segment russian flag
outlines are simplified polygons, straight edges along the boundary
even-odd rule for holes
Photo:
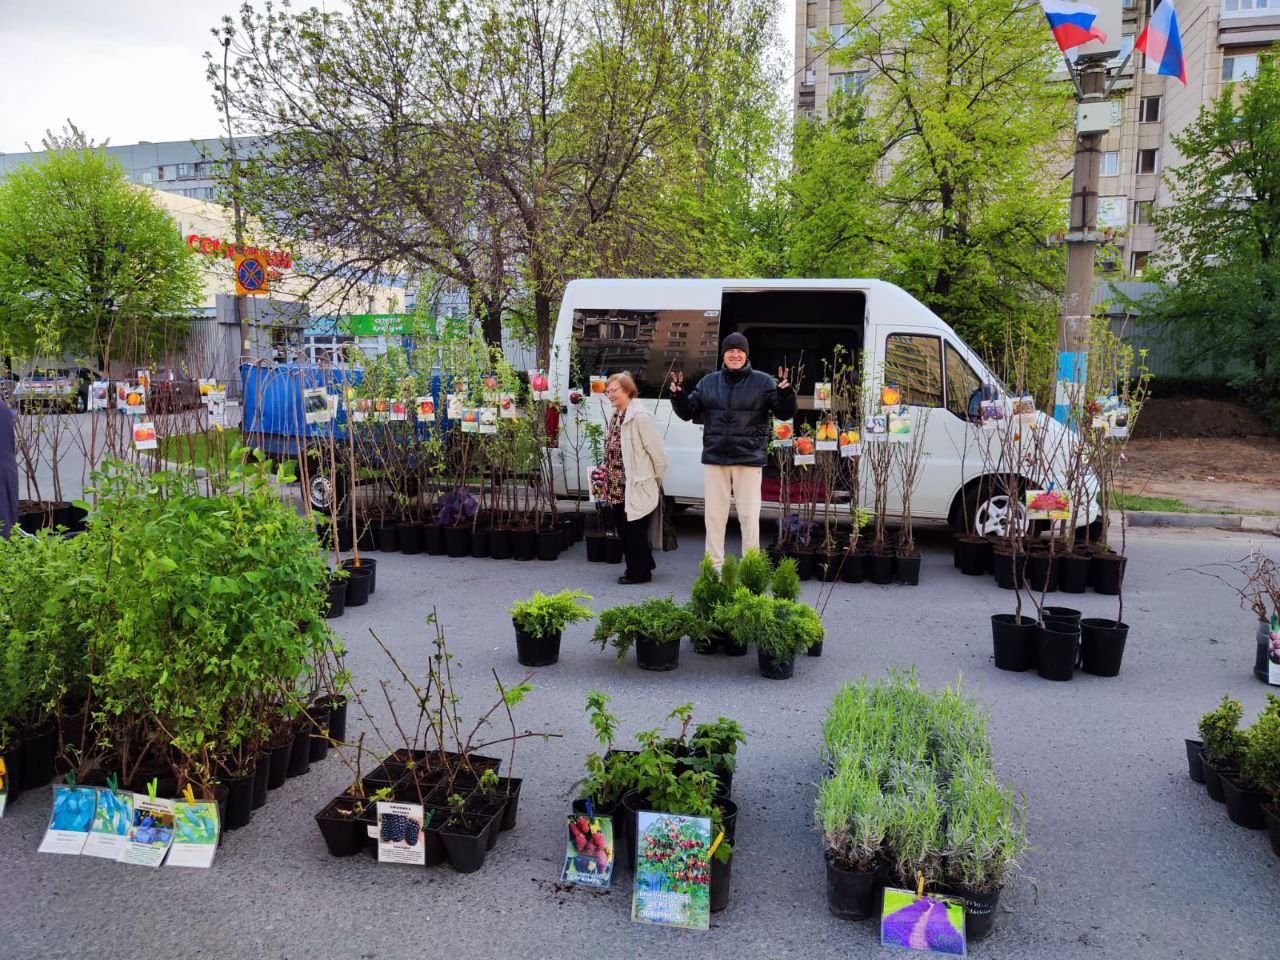
[[[1172,0],[1162,0],[1152,14],[1145,28],[1133,46],[1146,55],[1146,73],[1177,77],[1185,86],[1186,82],[1185,64],[1176,12]]]
[[[1098,10],[1084,3],[1076,3],[1069,0],[1040,0],[1041,4],[1054,36],[1060,48],[1064,52],[1074,47],[1082,45],[1096,39],[1104,43],[1107,36],[1093,25],[1099,15]]]

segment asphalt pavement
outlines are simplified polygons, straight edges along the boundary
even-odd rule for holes
[[[514,775],[524,777],[518,824],[474,875],[329,857],[312,817],[347,781],[347,769],[332,757],[275,792],[248,827],[227,835],[211,871],[143,868],[35,852],[48,816],[47,797],[24,796],[0,823],[0,957],[365,958],[720,958],[835,958],[897,955],[879,944],[874,924],[839,922],[826,909],[821,840],[813,826],[821,719],[832,694],[844,680],[914,663],[925,685],[943,685],[962,675],[967,692],[989,707],[998,770],[1029,797],[1031,842],[1021,877],[1004,892],[993,938],[971,947],[972,956],[1018,960],[1277,957],[1280,866],[1263,833],[1237,828],[1187,775],[1183,738],[1194,735],[1196,718],[1228,690],[1242,699],[1250,719],[1262,708],[1267,688],[1252,677],[1254,625],[1227,588],[1189,568],[1241,558],[1254,542],[1273,549],[1275,538],[1210,530],[1131,529],[1125,618],[1132,626],[1121,676],[1056,683],[993,668],[988,616],[1011,610],[1011,597],[987,579],[964,578],[953,568],[945,537],[927,535],[920,586],[836,585],[823,611],[829,634],[822,658],[802,658],[789,682],[760,678],[753,658],[700,657],[686,645],[675,673],[644,673],[589,644],[590,623],[568,629],[558,664],[535,671],[534,690],[516,715],[520,728],[562,731],[563,738],[522,742]],[[626,883],[603,895],[556,885],[564,847],[563,819],[593,740],[582,703],[591,688],[611,693],[626,736],[660,724],[674,706],[693,701],[698,718],[735,717],[749,732],[732,790],[740,809],[730,905],[704,933],[630,924]],[[434,606],[447,632],[463,713],[473,718],[494,702],[492,668],[507,682],[521,679],[507,606],[537,590],[577,586],[595,594],[595,610],[655,593],[686,597],[702,551],[699,520],[685,517],[679,551],[661,556],[653,585],[623,587],[614,582],[620,568],[587,564],[583,545],[555,563],[378,555],[378,589],[370,604],[332,622],[350,646],[348,665],[377,705],[379,680],[394,681],[394,670],[369,633],[372,629],[407,664],[422,663],[431,649],[425,617]],[[1115,616],[1116,599],[1090,594],[1058,598],[1089,616]],[[816,603],[821,585],[808,582],[804,598]],[[375,720],[387,729],[387,708],[374,706]],[[352,715],[351,735],[370,729]]]

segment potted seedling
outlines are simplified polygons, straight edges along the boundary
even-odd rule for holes
[[[880,585],[891,583],[893,578],[894,551],[888,542],[887,529],[889,485],[895,459],[894,446],[885,434],[883,421],[887,419],[884,414],[875,414],[867,419],[875,421],[876,432],[865,430],[863,436],[864,451],[863,458],[871,476],[874,521],[873,536],[867,559],[867,575],[871,582]],[[876,404],[868,403],[863,406],[867,409],[879,409]]]
[[[558,661],[562,631],[568,624],[592,619],[595,613],[577,601],[592,599],[589,595],[581,591],[568,589],[549,596],[537,591],[527,600],[515,602],[511,610],[516,636],[518,661],[525,666],[548,666]]]
[[[692,641],[695,652],[703,654],[714,654],[725,638],[712,624],[716,607],[728,598],[729,591],[723,579],[721,571],[717,571],[708,553],[704,555],[699,567],[699,573],[693,584],[688,609],[706,626]]]
[[[929,408],[922,408],[914,418],[909,439],[904,443],[895,443],[891,445],[896,454],[897,476],[902,508],[899,527],[899,537],[894,561],[897,583],[918,586],[921,560],[921,555],[913,537],[912,497],[919,480],[921,463],[924,449],[921,437],[926,428],[929,415]]]
[[[1210,797],[1219,802],[1225,802],[1222,775],[1238,771],[1243,745],[1243,735],[1238,728],[1242,713],[1241,703],[1232,699],[1225,692],[1219,706],[1201,716],[1198,727],[1203,746],[1202,765],[1206,789]]]
[[[573,808],[576,813],[610,818],[613,822],[615,843],[623,839],[627,821],[621,806],[622,798],[633,788],[635,751],[622,751],[614,749],[613,740],[618,724],[617,717],[608,711],[609,696],[598,691],[588,691],[586,698],[586,707],[600,750],[587,755],[585,762],[586,776],[574,785],[580,796],[574,801]]]
[[[1246,731],[1242,762],[1242,767],[1245,777],[1265,794],[1261,810],[1273,853],[1280,857],[1280,698],[1271,693],[1266,707],[1255,723]]]
[[[829,912],[843,920],[860,921],[871,917],[878,908],[878,886],[883,884],[882,858],[891,809],[878,780],[871,773],[862,751],[852,751],[842,755],[834,772],[820,782],[816,808],[816,819],[825,843],[826,892]]]
[[[793,675],[795,654],[823,640],[824,632],[820,618],[813,608],[788,600],[781,600],[765,595],[757,595],[740,586],[729,600],[717,609],[716,626],[732,635],[737,642],[753,646],[757,649],[760,674],[768,679],[786,679]]]
[[[680,642],[684,636],[700,636],[704,625],[692,614],[669,597],[649,597],[639,604],[611,608],[602,612],[592,639],[602,650],[611,645],[617,652],[618,660],[622,662],[633,645],[636,649],[637,664],[644,670],[659,671],[673,670],[678,666]]]
[[[1219,769],[1228,816],[1233,822],[1251,829],[1263,829],[1266,825],[1261,806],[1270,799],[1267,783],[1274,777],[1276,757],[1280,749],[1276,742],[1269,741],[1269,735],[1274,735],[1280,715],[1280,698],[1269,694],[1265,709],[1259,719],[1239,735],[1238,771]]]

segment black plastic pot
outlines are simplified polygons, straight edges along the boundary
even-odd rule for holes
[[[521,665],[533,667],[549,666],[558,662],[561,639],[561,632],[546,636],[538,636],[527,633],[513,622],[516,635],[517,654],[518,661]]]
[[[793,555],[796,561],[797,571],[800,580],[807,581],[813,578],[816,568],[816,563],[815,554],[810,549],[805,549],[797,552]]]
[[[493,818],[487,818],[465,815],[458,821],[444,823],[441,827],[440,835],[451,866],[460,873],[470,873],[478,870],[483,866],[487,851],[488,830]]]
[[[511,830],[516,826],[520,793],[523,781],[519,778],[499,778],[497,792],[505,798],[505,803],[499,824],[499,830],[503,832]]]
[[[531,561],[537,556],[537,538],[535,529],[512,530],[512,556],[518,561]],[[619,540],[619,548],[621,545]]]
[[[1017,672],[1022,672],[1036,665],[1037,659],[1037,638],[1035,633],[1036,623],[1035,619],[1014,614],[998,614],[991,617],[995,664],[998,669]]]
[[[328,604],[326,612],[326,619],[334,619],[342,616],[345,612],[347,592],[347,579],[331,577],[328,586]]]
[[[588,562],[599,563],[604,562],[605,558],[607,538],[603,534],[595,533],[585,534],[585,538],[587,549],[587,558]]]
[[[821,657],[823,650],[823,642],[819,641],[818,643],[812,645],[806,649],[806,655],[812,657]]]
[[[329,711],[327,707],[323,708],[312,707],[307,713],[312,722],[307,726],[310,731],[309,762],[318,762],[323,760],[326,756],[330,746],[328,737]]]
[[[1061,623],[1069,626],[1074,629],[1080,626],[1082,616],[1081,611],[1068,607],[1047,605],[1042,608],[1042,615],[1045,622]]]
[[[679,642],[660,643],[648,638],[640,638],[635,641],[636,658],[638,666],[642,669],[652,671],[667,671],[676,669],[678,665],[680,646]]]
[[[879,888],[883,881],[880,869],[857,871],[843,868],[833,863],[828,855],[826,859],[826,890],[829,912],[838,918],[849,921],[863,921],[878,912]]]
[[[964,902],[966,942],[973,942],[986,939],[992,931],[1001,890],[986,892],[972,891],[959,886],[954,886],[951,893]]]
[[[421,554],[425,548],[425,540],[422,524],[415,522],[403,522],[396,526],[398,545],[402,554],[413,555]]]
[[[343,560],[340,565],[342,569],[351,570],[367,570],[369,575],[369,582],[368,595],[372,595],[376,592],[377,560],[373,558],[360,557],[360,566],[356,568],[355,559]],[[351,603],[349,594],[348,599],[348,605],[360,605]]]
[[[253,773],[241,776],[230,778],[223,781],[228,790],[225,818],[222,823],[222,828],[226,830],[235,830],[248,825],[252,815],[252,798],[255,779]]]
[[[269,762],[268,789],[276,789],[284,785],[287,779],[293,746],[293,739],[291,738],[280,745],[268,748]]]
[[[1035,628],[1037,636],[1037,672],[1042,678],[1057,681],[1070,681],[1074,674],[1080,637],[1080,632],[1058,623],[1048,623]]]
[[[1058,588],[1057,577],[1057,556],[1037,551],[1027,555],[1024,575],[1027,587],[1035,593],[1046,592],[1056,592]]]
[[[266,804],[268,793],[268,784],[270,773],[271,759],[268,753],[264,752],[259,755],[254,771],[251,799],[251,808],[257,810]]]
[[[921,558],[917,549],[913,554],[897,553],[894,561],[896,581],[902,585],[918,585],[920,572]]]
[[[723,635],[720,644],[720,649],[725,655],[737,657],[746,655],[749,649],[748,645],[737,641],[728,635]]]
[[[963,536],[957,539],[957,548],[959,552],[959,568],[962,574],[968,576],[983,576],[989,571],[991,562],[992,546],[990,542],[984,538],[973,536]]]
[[[1085,554],[1073,554],[1069,553],[1059,556],[1057,573],[1059,590],[1070,593],[1084,593],[1088,587],[1092,563],[1092,558]]]
[[[709,628],[705,636],[701,638],[689,638],[695,653],[703,655],[714,655],[719,649],[724,635],[718,630]]]
[[[446,554],[447,548],[445,529],[434,523],[424,523],[422,527],[424,552],[431,556],[442,556]]]
[[[1217,767],[1202,755],[1201,765],[1207,794],[1212,799],[1221,803],[1225,802],[1223,782]]]
[[[328,732],[330,739],[338,743],[345,742],[347,721],[348,699],[344,697],[337,697],[330,696],[317,703],[328,707],[329,715]]]
[[[610,537],[605,539],[605,562],[609,564],[619,564],[623,561],[624,555],[624,547],[621,539],[616,537]]]
[[[553,561],[558,559],[564,544],[562,531],[558,528],[553,529],[545,529],[537,531],[537,559],[541,561]]]
[[[353,567],[348,569],[346,597],[346,607],[352,607],[362,606],[368,603],[373,572],[362,564],[359,568]]]
[[[19,763],[21,774],[21,789],[29,791],[46,785],[53,779],[55,772],[56,726],[51,720],[25,737],[21,740],[20,749],[21,755]]]
[[[834,582],[840,580],[843,554],[831,553],[824,553],[815,557],[815,571],[823,582]]]
[[[490,529],[486,526],[477,526],[472,529],[470,552],[470,556],[477,559],[490,557]]]
[[[1205,783],[1205,777],[1202,765],[1202,758],[1203,742],[1198,740],[1185,739],[1189,776],[1196,783]]]
[[[575,512],[565,516],[566,522],[572,531],[572,538],[568,543],[576,543],[581,541],[584,537],[586,522],[586,514]]]
[[[867,577],[874,584],[883,585],[893,583],[894,552],[887,550],[879,552],[872,550],[867,554]]]
[[[1096,593],[1110,595],[1118,595],[1122,586],[1125,569],[1127,565],[1127,557],[1121,555],[1108,553],[1094,556],[1091,562],[1091,581]]]
[[[308,773],[310,761],[310,726],[303,724],[295,733],[289,758],[287,774],[290,779]]]
[[[865,577],[866,552],[860,549],[856,549],[846,553],[841,573],[843,581],[849,583],[862,583]]]
[[[1243,787],[1234,776],[1220,774],[1228,817],[1232,822],[1249,829],[1262,830],[1266,825],[1262,815],[1261,805],[1269,799],[1267,793],[1261,789]]]
[[[359,529],[359,533],[355,542],[361,551],[373,551],[377,549],[376,533],[373,527],[367,523],[363,523]]]
[[[623,796],[620,804],[625,825],[623,833],[623,850],[625,854],[625,860],[630,870],[634,873],[636,865],[636,841],[638,830],[638,810],[643,809],[648,809],[648,803],[646,799],[638,795],[634,790]],[[616,863],[621,863],[623,858],[616,858]]]
[[[345,857],[355,855],[365,848],[367,839],[366,824],[353,815],[339,816],[336,811],[340,808],[352,810],[357,801],[349,797],[339,795],[314,816],[329,853],[335,857]]]
[[[1088,673],[1104,677],[1116,677],[1120,671],[1129,625],[1109,619],[1087,618],[1080,621],[1081,633],[1081,653],[1082,669]]]
[[[782,660],[777,660],[758,649],[758,668],[761,676],[770,679],[788,679],[793,676],[795,659],[793,655]]]
[[[722,863],[715,855],[711,859],[709,890],[709,904],[710,912],[715,913],[723,910],[728,906],[731,884],[731,870],[733,855],[731,851],[729,855]]]
[[[490,530],[489,543],[489,558],[503,560],[511,559],[513,552],[512,530],[495,528]]]
[[[443,528],[446,554],[451,558],[462,558],[470,555],[471,543],[471,528],[467,526],[449,526]]]
[[[1026,554],[1013,554],[994,548],[992,562],[995,579],[998,587],[1011,590],[1020,588],[1022,584],[1022,577],[1027,558]]]
[[[339,549],[343,552],[348,552],[352,550],[355,544],[355,534],[351,524],[339,521],[337,528]]]
[[[1262,804],[1262,812],[1273,854],[1280,857],[1280,807],[1270,804]]]
[[[374,530],[377,543],[377,549],[382,552],[395,552],[400,550],[399,527],[395,524],[387,523],[379,526]]]

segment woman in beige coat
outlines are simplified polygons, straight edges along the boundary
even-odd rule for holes
[[[650,582],[655,565],[651,548],[661,546],[661,484],[668,462],[653,414],[639,402],[634,402],[638,391],[631,374],[623,372],[611,375],[606,382],[606,394],[615,411],[609,422],[605,444],[606,489],[605,501],[623,545],[626,567],[624,575],[618,578],[618,583],[627,584]]]

